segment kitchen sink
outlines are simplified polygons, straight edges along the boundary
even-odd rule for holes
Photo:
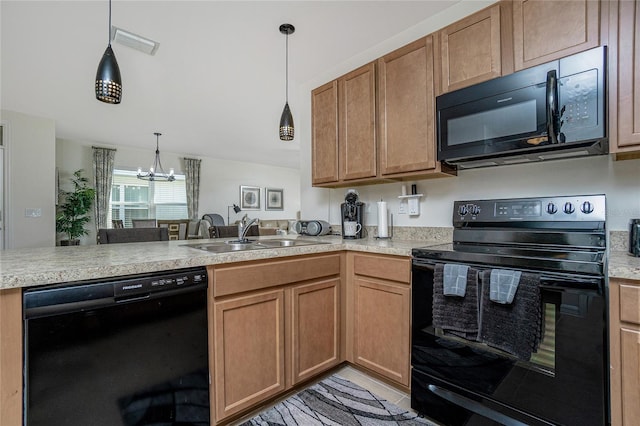
[[[184,244],[188,247],[216,253],[235,252],[239,251],[256,250],[274,248],[295,247],[322,244],[326,244],[326,242],[320,242],[312,240],[294,239],[266,239],[264,240],[237,240],[191,244]]]

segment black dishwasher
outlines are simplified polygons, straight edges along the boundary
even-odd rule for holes
[[[107,281],[87,281],[34,288],[25,291],[23,299],[24,331],[24,424],[30,426],[58,424],[67,426],[82,425],[209,425],[209,391],[207,315],[207,277],[205,268],[193,268],[124,277]]]

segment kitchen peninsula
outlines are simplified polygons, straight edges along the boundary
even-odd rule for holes
[[[221,306],[233,299],[233,285],[225,287],[227,294],[213,292],[215,271],[231,271],[248,266],[273,267],[278,264],[289,269],[280,269],[281,275],[288,275],[293,262],[306,262],[303,270],[311,270],[308,266],[317,261],[329,266],[318,272],[319,278],[306,280],[303,284],[336,302],[334,327],[326,327],[336,333],[327,339],[334,339],[335,347],[329,349],[329,354],[335,354],[328,363],[322,364],[308,376],[287,373],[287,379],[273,395],[258,395],[247,404],[230,408],[216,400],[216,393],[212,391],[212,420],[224,422],[246,412],[263,400],[279,394],[317,374],[346,360],[366,368],[402,388],[408,388],[402,370],[408,368],[409,359],[401,359],[401,366],[375,370],[377,363],[357,352],[367,349],[357,347],[357,321],[354,317],[354,288],[363,282],[372,281],[367,290],[375,289],[378,297],[394,297],[383,301],[400,301],[408,297],[411,248],[441,243],[439,233],[432,239],[410,241],[380,240],[360,240],[344,241],[339,237],[303,238],[316,240],[320,244],[214,254],[188,247],[181,241],[10,250],[0,252],[0,341],[1,345],[0,358],[0,423],[4,425],[19,425],[22,421],[22,371],[15,366],[22,364],[22,289],[46,284],[70,282],[203,266],[209,266],[210,301],[216,301],[209,307],[211,328],[219,293],[222,297]],[[624,285],[640,282],[640,258],[631,257],[620,248],[612,247],[609,260],[609,276],[612,281],[623,285],[623,291],[635,288]],[[276,289],[290,291],[293,298],[305,295],[299,291],[305,286],[286,281],[266,289],[237,290],[249,295],[259,294]],[[612,343],[612,376],[616,375],[620,349]],[[397,315],[402,312],[401,303],[390,309]],[[619,396],[613,392],[613,408],[615,413]],[[616,336],[613,323],[611,336]],[[394,273],[405,277],[387,276]],[[409,328],[408,317],[404,327]],[[395,358],[408,357],[406,353]],[[294,371],[292,366],[286,371]],[[617,330],[621,329],[618,321]]]

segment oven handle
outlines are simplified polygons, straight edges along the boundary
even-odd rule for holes
[[[539,271],[523,269],[516,269],[520,271],[540,274],[540,284],[555,287],[588,288],[596,287],[600,290],[603,281],[603,277],[586,277],[568,273],[564,274],[560,273],[555,274],[547,272],[542,273]],[[442,262],[436,262],[424,259],[413,259],[412,268],[421,269],[434,270],[437,263],[444,263]],[[483,268],[472,266],[476,269],[481,272],[492,269],[487,267]],[[574,284],[570,286],[565,285],[568,283]]]
[[[495,421],[506,426],[527,426],[526,424],[519,421],[470,399],[441,388],[430,383],[428,386],[429,391],[441,398],[484,417]]]

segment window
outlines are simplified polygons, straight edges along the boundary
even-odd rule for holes
[[[114,169],[109,211],[108,224],[113,220],[123,220],[124,227],[132,227],[131,220],[152,218],[159,219],[183,219],[188,218],[186,195],[185,176],[181,174],[175,174],[175,182],[149,181],[137,179],[137,172],[118,169]]]

